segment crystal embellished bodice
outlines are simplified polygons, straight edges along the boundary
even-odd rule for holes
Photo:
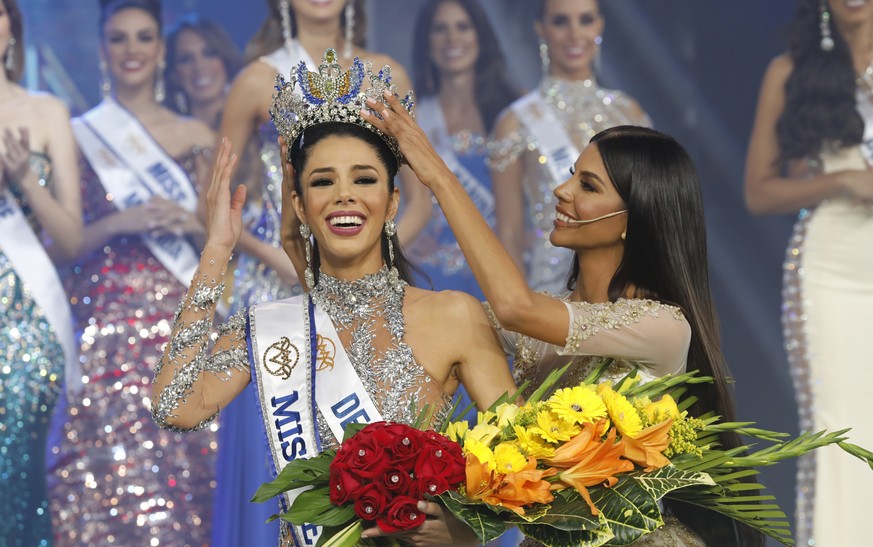
[[[435,426],[445,419],[450,409],[451,397],[444,393],[441,386],[415,360],[412,349],[404,342],[405,326],[403,311],[404,294],[407,284],[401,280],[393,280],[388,269],[384,267],[377,272],[355,281],[344,281],[321,273],[311,294],[316,306],[325,311],[332,321],[351,362],[367,391],[380,411],[384,420],[412,424],[426,403],[436,406]],[[322,439],[331,439],[324,448],[334,445],[336,441],[319,412],[318,427]]]

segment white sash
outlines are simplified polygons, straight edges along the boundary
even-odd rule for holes
[[[437,152],[450,169],[456,176],[480,212],[489,224],[494,225],[495,210],[494,197],[488,186],[477,179],[458,159],[453,149],[444,116],[438,101],[435,97],[429,97],[420,100],[416,107],[417,111],[416,119],[433,144]]]
[[[309,305],[309,295],[305,294],[249,308],[247,335],[250,365],[271,455],[274,475],[278,475],[287,463],[296,459],[313,457],[321,451],[321,443],[317,429],[315,405],[319,410],[337,439],[341,440],[346,425],[353,422],[366,423],[381,421],[382,417],[357,374],[328,315]],[[318,525],[293,526],[294,539],[298,546],[315,545],[322,530]],[[304,488],[283,494],[280,499],[284,510],[288,509]],[[313,364],[313,347],[317,347],[317,355]],[[313,336],[316,344],[310,343]],[[312,333],[311,324],[316,328]]]
[[[134,116],[111,99],[105,99],[100,105],[72,121],[73,132],[80,147],[107,192],[113,195],[113,202],[120,211],[145,202],[156,194],[178,204],[192,212],[197,208],[197,195],[188,177],[178,164],[155,142]],[[199,264],[199,255],[184,237],[168,233],[155,237],[145,233],[140,236],[154,256],[185,286],[190,283]]]
[[[543,99],[540,91],[536,90],[519,99],[511,105],[513,111],[532,134],[542,155],[547,159],[545,163],[555,183],[561,182],[570,177],[569,169],[574,165],[580,153],[577,147],[573,143],[554,111]]]
[[[28,287],[35,302],[42,310],[47,320],[54,328],[56,336],[63,350],[65,362],[65,384],[68,395],[78,394],[82,388],[82,381],[77,349],[75,343],[71,313],[66,294],[55,267],[45,251],[41,242],[33,231],[11,192],[8,188],[0,195],[0,248],[9,260],[17,273]]]
[[[266,55],[259,57],[261,61],[266,63],[273,67],[276,71],[287,79],[291,73],[301,61],[305,62],[307,66],[310,70],[317,70],[317,66],[309,55],[296,39],[292,39],[291,47],[284,46]],[[298,85],[295,89],[299,89]]]

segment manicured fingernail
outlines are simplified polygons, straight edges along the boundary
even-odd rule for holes
[[[227,140],[227,138],[225,135],[223,138],[222,136],[221,143],[222,145],[226,144]]]
[[[389,98],[393,97],[393,95],[390,91],[386,89],[387,90],[383,90],[383,96],[387,98]]]
[[[381,115],[383,119],[388,119],[390,116],[389,109],[388,111],[387,109],[382,111]]]
[[[427,504],[425,501],[421,500],[417,502],[417,508],[422,511],[426,510]]]
[[[369,116],[370,114],[370,112],[369,111],[365,109],[361,109],[360,112],[361,115],[364,116]]]
[[[366,102],[369,104],[375,104],[378,102],[373,98],[368,98]]]

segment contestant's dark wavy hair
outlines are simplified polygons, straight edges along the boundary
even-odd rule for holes
[[[166,35],[166,106],[171,109],[182,114],[188,114],[180,111],[175,99],[178,93],[184,93],[175,76],[175,70],[178,62],[177,51],[177,42],[182,32],[187,31],[194,32],[204,40],[210,48],[216,52],[221,59],[229,82],[231,81],[242,66],[242,56],[238,48],[225,30],[213,21],[197,13],[190,13],[179,20],[169,29]]]
[[[126,9],[133,8],[142,10],[152,16],[157,23],[159,33],[162,32],[161,0],[100,0],[100,14],[99,27],[101,35],[103,34],[106,22],[117,13]]]
[[[394,183],[399,167],[396,157],[384,140],[372,131],[352,123],[330,122],[309,127],[293,142],[290,151],[290,162],[294,171],[294,190],[302,196],[300,176],[314,146],[323,139],[331,136],[356,138],[365,142],[373,148],[388,173],[388,191],[392,193],[395,187]],[[394,264],[403,280],[414,286],[412,271],[420,271],[404,256],[397,234],[391,237],[394,251]],[[389,264],[388,239],[383,230],[381,238],[382,257],[385,264]],[[313,272],[317,282],[319,271],[319,255],[317,241],[313,246]]]
[[[779,162],[783,164],[790,160],[816,156],[821,152],[823,143],[834,143],[840,146],[854,145],[861,142],[864,129],[863,121],[857,110],[855,94],[856,90],[856,77],[848,44],[832,19],[829,26],[835,47],[830,51],[821,50],[820,13],[819,0],[799,0],[796,13],[786,32],[788,52],[793,64],[793,69],[785,84],[785,105],[776,127],[780,153]]]
[[[284,44],[281,21],[282,21],[279,5],[280,0],[266,0],[268,11],[268,16],[246,46],[244,52],[245,62],[253,61],[276,50]],[[365,0],[355,0],[355,9],[353,43],[363,49],[366,45],[366,33],[367,25]],[[293,37],[297,35],[296,17],[292,6],[289,10]],[[345,11],[341,15],[341,26],[344,30],[346,25],[345,16]],[[316,62],[321,60],[316,58]]]
[[[590,141],[598,149],[609,177],[628,209],[625,248],[621,264],[609,284],[609,300],[613,301],[626,296],[630,288],[634,286],[637,298],[649,298],[675,305],[682,309],[692,331],[687,368],[714,378],[714,383],[693,385],[688,393],[699,398],[690,410],[694,416],[713,411],[727,421],[735,420],[734,398],[728,387],[730,381],[728,368],[720,348],[719,327],[710,289],[703,204],[698,174],[693,162],[684,148],[670,136],[647,128],[632,126],[620,126],[597,133]],[[673,502],[670,507],[681,521],[692,528],[706,540],[707,545],[763,545],[761,536],[750,529],[716,513]],[[732,434],[721,436],[722,445],[729,448],[740,446],[739,438]],[[579,273],[578,264],[575,260],[567,288],[574,289]]]
[[[413,60],[413,87],[417,94],[425,97],[437,95],[441,86],[439,70],[433,62],[430,49],[430,32],[436,12],[440,5],[451,2],[458,4],[468,15],[476,32],[479,49],[479,53],[475,67],[475,99],[485,125],[486,131],[490,133],[499,114],[502,110],[520,96],[517,90],[510,82],[507,75],[505,59],[499,44],[496,34],[484,10],[477,0],[430,0],[423,7],[419,13],[415,28],[412,56]]]
[[[24,28],[22,14],[19,8],[16,0],[0,0],[10,20],[10,32],[11,36],[16,42],[13,53],[13,69],[8,68],[3,64],[6,77],[9,81],[15,82],[19,81],[23,74],[24,64]],[[0,60],[2,63],[6,58],[5,54]]]

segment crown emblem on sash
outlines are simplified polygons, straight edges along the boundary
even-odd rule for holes
[[[308,127],[331,122],[348,123],[359,125],[377,134],[387,143],[401,165],[403,161],[396,139],[385,134],[363,119],[359,113],[363,108],[372,111],[367,105],[367,100],[371,98],[385,105],[383,93],[386,89],[397,97],[396,87],[392,82],[391,69],[387,65],[374,74],[371,62],[355,58],[350,69],[344,72],[338,62],[335,50],[327,49],[317,72],[309,71],[303,61],[291,71],[291,81],[286,81],[283,75],[278,75],[270,113],[274,125],[290,146]],[[413,96],[411,91],[400,101],[408,112],[412,115]],[[294,92],[299,86],[299,93]]]
[[[317,352],[317,366],[316,371],[328,370],[332,370],[335,364],[336,350],[336,346],[332,339],[317,334],[316,338]]]
[[[263,360],[264,366],[268,373],[286,380],[290,378],[294,368],[299,361],[300,353],[296,346],[286,337],[282,337],[280,340],[270,345],[265,352]]]

